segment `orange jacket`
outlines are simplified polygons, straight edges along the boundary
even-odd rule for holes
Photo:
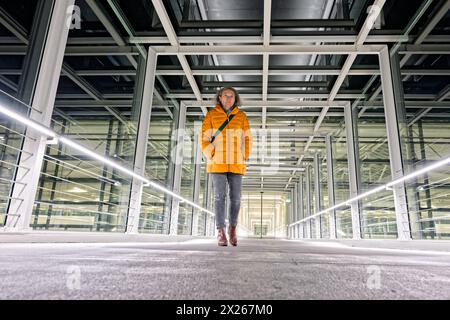
[[[208,112],[203,121],[200,134],[200,141],[202,150],[207,160],[207,173],[221,173],[230,172],[244,175],[246,172],[246,163],[250,156],[253,139],[250,130],[250,126],[246,114],[235,106],[228,116],[219,103],[214,109]],[[220,134],[215,139],[213,143],[210,142],[213,136],[219,128],[233,113],[234,117]]]

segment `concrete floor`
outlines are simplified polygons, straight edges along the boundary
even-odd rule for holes
[[[214,239],[206,238],[155,236],[139,236],[63,233],[36,233],[32,234],[0,234],[0,299],[179,299],[183,300],[236,299],[258,300],[267,299],[450,299],[450,241],[382,241],[378,240],[358,241],[335,241],[255,239],[240,239],[239,247],[218,247]]]

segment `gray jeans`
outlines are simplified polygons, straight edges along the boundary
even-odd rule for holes
[[[209,173],[212,179],[214,190],[214,204],[216,223],[216,229],[225,228],[225,213],[226,215],[225,201],[227,192],[227,183],[229,187],[230,202],[229,225],[236,226],[240,209],[242,182],[242,175],[228,172],[229,173]]]

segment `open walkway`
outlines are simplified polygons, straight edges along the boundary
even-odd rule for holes
[[[0,299],[199,299],[409,299],[450,299],[450,241],[444,241],[348,240],[334,241],[263,239],[240,239],[239,247],[217,247],[215,239],[184,236],[123,235],[80,233],[37,232],[28,234],[0,234]]]

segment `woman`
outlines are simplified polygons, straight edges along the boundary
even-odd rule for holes
[[[212,179],[214,190],[214,201],[216,221],[216,227],[218,230],[218,246],[227,246],[228,242],[225,232],[225,202],[227,187],[228,183],[230,198],[230,207],[228,232],[230,244],[237,247],[237,241],[236,228],[240,206],[242,183],[242,178],[246,171],[246,164],[250,155],[252,144],[252,137],[248,120],[246,114],[238,109],[241,103],[239,95],[234,88],[226,87],[218,91],[215,101],[216,105],[214,109],[208,112],[202,124],[200,141],[202,150],[207,160],[207,171]]]

